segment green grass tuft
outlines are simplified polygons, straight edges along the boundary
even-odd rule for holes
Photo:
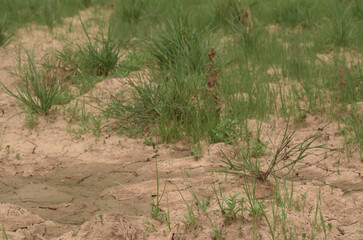
[[[38,70],[34,59],[30,55],[26,49],[27,59],[27,64],[20,69],[20,80],[17,87],[15,92],[6,87],[1,81],[0,84],[3,88],[5,93],[12,97],[16,98],[21,104],[24,107],[24,111],[31,112],[42,115],[47,115],[52,107],[55,105],[64,103],[66,101],[66,97],[64,89],[62,87],[62,79],[45,74]]]

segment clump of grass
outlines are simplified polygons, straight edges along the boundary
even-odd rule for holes
[[[164,72],[175,72],[175,70],[184,72],[188,74],[199,73],[203,73],[205,70],[209,60],[205,57],[210,49],[209,42],[207,38],[207,29],[200,30],[197,26],[190,22],[187,16],[183,16],[169,21],[164,31],[162,30],[152,38],[145,38],[142,43],[143,48],[151,55],[153,63],[156,63],[160,70]]]
[[[109,27],[106,37],[103,33],[100,33],[98,37],[91,38],[81,19],[84,32],[87,38],[87,41],[77,44],[76,49],[73,49],[69,47],[65,47],[62,51],[58,51],[55,56],[57,62],[54,67],[64,72],[64,75],[68,78],[72,78],[75,82],[75,83],[81,87],[82,91],[86,92],[98,82],[100,77],[108,76],[110,72],[115,71],[119,63],[118,63],[122,55],[118,45],[112,38],[112,32]]]
[[[203,85],[204,76],[196,75],[190,75],[186,77],[178,76],[174,78],[161,79],[157,82],[150,80],[143,80],[140,78],[136,81],[129,80],[127,84],[132,90],[130,98],[126,99],[122,97],[114,100],[108,107],[106,112],[109,117],[117,119],[123,127],[126,123],[135,125],[146,134],[149,128],[155,124],[159,126],[161,136],[164,142],[168,142],[178,140],[185,135],[189,138],[192,138],[194,142],[198,142],[203,136],[207,136],[219,121],[219,112],[215,107],[215,100],[209,93],[208,88],[205,83]]]
[[[267,169],[263,170],[258,159],[254,159],[252,151],[249,145],[249,141],[247,141],[247,148],[242,148],[235,158],[230,158],[224,154],[225,159],[223,162],[229,167],[222,170],[217,170],[218,172],[222,172],[245,176],[249,176],[260,181],[265,182],[270,175],[284,172],[284,175],[289,174],[297,163],[305,158],[309,150],[324,147],[320,145],[314,147],[313,143],[321,136],[317,135],[311,136],[299,143],[293,143],[294,136],[294,132],[288,134],[288,124],[285,129],[283,137],[272,158],[267,165]]]
[[[129,23],[136,23],[140,21],[144,13],[145,9],[147,9],[147,5],[149,1],[141,0],[124,0],[118,2],[118,7],[115,13],[118,17],[125,21]]]
[[[143,79],[139,76],[138,81],[132,80],[127,81],[128,89],[131,89],[131,96],[126,99],[122,96],[120,98],[116,98],[110,103],[105,111],[107,116],[116,119],[124,126],[131,123],[133,130],[135,127],[147,133],[150,126],[157,125],[160,130],[163,142],[169,142],[178,140],[184,136],[191,140],[194,144],[199,142],[201,138],[213,139],[211,141],[224,141],[231,142],[237,136],[233,129],[234,123],[230,124],[227,119],[224,123],[220,123],[221,107],[220,91],[218,81],[218,72],[214,67],[214,62],[213,57],[217,54],[213,49],[205,58],[211,62],[210,66],[206,69],[207,74],[191,74],[179,69],[174,70],[172,75],[163,76],[156,78]],[[216,131],[211,130],[217,127]]]
[[[110,117],[115,118],[122,124],[126,122],[136,125],[145,133],[149,127],[155,124],[159,125],[160,132],[164,141],[170,141],[173,139],[179,139],[181,135],[180,129],[183,125],[187,127],[186,131],[192,131],[191,128],[196,127],[192,124],[198,117],[197,112],[198,107],[197,100],[189,95],[195,91],[192,79],[169,79],[167,82],[164,78],[159,84],[149,80],[143,81],[140,77],[138,81],[133,81],[129,80],[127,84],[132,88],[131,98],[127,100],[121,99],[113,101],[108,107],[107,112]]]
[[[10,33],[9,32],[7,21],[7,17],[6,15],[2,18],[4,19],[0,19],[0,47],[5,47],[11,42],[12,34]]]
[[[273,17],[277,23],[284,24],[291,27],[295,27],[299,24],[302,24],[304,26],[309,26],[313,25],[317,15],[315,3],[317,1],[309,0],[304,1],[294,0],[279,0],[275,1],[271,1]]]
[[[43,19],[43,20],[47,26],[50,31],[53,31],[53,29],[56,23],[61,21],[61,8],[59,0],[46,0],[45,4],[41,5],[41,16]]]
[[[232,32],[236,34],[237,39],[237,43],[239,43],[245,46],[245,47],[249,47],[258,46],[260,37],[263,31],[263,26],[261,25],[253,24],[249,25],[241,24],[233,24],[231,21],[230,24]]]
[[[353,1],[346,6],[339,1],[330,0],[332,1],[327,1],[326,6],[329,12],[329,21],[326,22],[326,24],[321,25],[321,30],[325,41],[325,45],[332,46],[332,47],[339,46],[346,46],[354,39],[354,35],[356,31],[355,26],[355,20],[352,14]]]
[[[227,25],[230,23],[237,24],[243,23],[246,19],[250,18],[248,8],[239,0],[215,0],[214,2],[213,0],[213,5],[215,13],[215,18],[216,22],[221,22]]]
[[[107,76],[111,70],[115,68],[121,56],[119,49],[116,43],[112,39],[112,32],[110,28],[108,29],[107,38],[102,33],[100,38],[91,39],[81,19],[82,26],[88,40],[88,42],[83,45],[78,45],[78,49],[79,53],[82,57],[84,62],[82,64],[83,68],[96,75],[103,75]]]
[[[109,22],[110,26],[113,26],[114,37],[120,45],[125,46],[132,46],[135,42],[134,40],[140,36],[138,35],[148,36],[159,19],[162,12],[161,7],[162,5],[166,5],[164,1],[145,0],[120,0],[116,2],[116,6],[110,17]]]
[[[65,102],[65,91],[62,87],[62,79],[54,78],[50,76],[39,71],[36,65],[35,61],[25,49],[27,56],[27,64],[20,69],[21,73],[19,74],[20,80],[17,87],[15,92],[6,87],[1,81],[0,84],[3,88],[5,93],[12,97],[16,98],[21,104],[25,109],[24,111],[31,112],[42,115],[47,115],[53,106]]]

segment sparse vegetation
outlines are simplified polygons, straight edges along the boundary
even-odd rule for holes
[[[64,194],[64,184],[68,192],[58,202],[34,207],[40,199],[23,201],[24,206],[44,211],[67,208],[67,214],[82,203],[86,209],[75,223],[81,223],[92,214],[94,222],[110,230],[110,217],[115,210],[136,218],[123,219],[122,227],[139,233],[140,227],[129,221],[143,216],[143,238],[152,234],[173,239],[205,238],[220,239],[247,238],[254,239],[327,239],[345,235],[344,231],[355,237],[359,235],[340,223],[346,211],[330,204],[331,197],[340,204],[353,202],[351,194],[362,190],[357,182],[363,159],[362,71],[363,13],[360,0],[307,0],[273,0],[269,1],[233,0],[158,1],[154,0],[56,0],[26,1],[0,1],[0,51],[5,57],[0,60],[0,120],[7,116],[7,122],[0,122],[0,162],[5,170],[0,197],[15,191],[22,200],[23,180],[15,181],[16,187],[5,181],[25,175],[34,178],[25,184],[29,189],[36,183],[41,196],[48,196],[44,189]],[[26,133],[19,124],[15,102],[21,106]],[[81,236],[83,228],[72,225],[71,236]],[[56,141],[57,154],[45,144],[38,141]],[[18,231],[7,232],[3,223],[2,240]],[[17,55],[18,69],[14,74],[14,61],[6,59]],[[353,203],[347,211],[356,217]],[[24,236],[33,230],[23,227]],[[82,189],[96,189],[84,195]],[[16,134],[16,142],[12,142],[10,134]],[[43,233],[44,239],[54,233]],[[43,134],[49,129],[51,138]],[[27,32],[28,42],[21,34]],[[33,23],[46,26],[35,28]],[[36,29],[35,37],[29,34]],[[9,166],[12,176],[6,173]],[[344,184],[338,182],[342,176]]]

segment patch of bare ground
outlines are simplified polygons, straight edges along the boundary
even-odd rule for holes
[[[110,239],[214,239],[211,233],[220,226],[222,236],[231,239],[270,239],[268,225],[262,216],[255,220],[247,211],[233,221],[227,221],[223,218],[211,185],[219,183],[223,188],[223,193],[241,193],[240,197],[247,198],[243,185],[249,183],[239,176],[211,173],[210,170],[223,166],[224,157],[220,150],[234,150],[232,146],[224,144],[202,145],[204,156],[197,160],[192,156],[188,145],[184,143],[169,145],[160,144],[156,147],[143,145],[143,139],[132,139],[105,131],[97,138],[90,133],[84,133],[75,138],[68,132],[69,116],[60,110],[40,119],[36,129],[29,131],[24,121],[24,115],[14,115],[21,111],[14,99],[0,91],[0,202],[0,218],[9,239],[51,239],[55,240]],[[309,152],[306,158],[294,167],[295,178],[287,180],[287,187],[294,181],[293,208],[287,210],[287,227],[300,234],[312,232],[317,201],[326,224],[331,224],[332,228],[326,230],[329,239],[363,239],[363,168],[357,150],[352,150],[349,160],[343,146],[344,138],[340,135],[338,124],[307,114],[303,125],[297,127],[294,142],[299,142],[308,136],[319,133],[323,136],[317,142],[326,145],[326,149]],[[266,154],[259,158],[262,165],[271,161],[271,154],[281,139],[286,123],[281,119],[272,118],[270,122],[261,124],[261,140],[269,142]],[[7,49],[0,49],[0,79],[6,86],[15,87],[15,78],[7,72],[16,67],[17,44],[13,44]],[[22,43],[33,49],[34,54],[39,57],[51,48],[63,47],[48,33],[32,31],[27,42],[21,35]],[[88,103],[94,104],[93,96],[105,101],[123,88],[122,79],[112,78],[104,81],[91,90],[85,98]],[[156,180],[156,160],[162,186],[166,183],[165,193],[160,205],[162,212],[170,214],[170,226],[165,222],[155,220],[150,217],[151,205],[157,195]],[[190,204],[194,202],[192,192],[198,196],[211,197],[207,214],[194,207],[198,225],[193,227],[186,221],[187,207],[181,196]],[[273,181],[269,178],[267,183],[256,183],[256,197],[265,203],[268,218],[272,220],[271,201]],[[256,133],[256,120],[251,120],[247,123],[253,137]],[[321,230],[315,239],[323,239],[325,233]],[[321,201],[317,199],[320,191]],[[88,111],[95,111],[90,106]]]

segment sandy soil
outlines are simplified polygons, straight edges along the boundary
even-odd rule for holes
[[[100,137],[96,138],[90,133],[81,134],[76,137],[69,132],[71,114],[61,109],[47,117],[40,117],[38,128],[31,130],[25,125],[24,114],[13,116],[21,111],[16,100],[0,91],[0,218],[9,239],[51,239],[55,240],[90,239],[213,239],[211,233],[214,229],[207,215],[195,209],[198,219],[198,226],[194,230],[188,225],[183,215],[188,212],[180,192],[189,204],[193,199],[191,190],[197,195],[212,196],[208,213],[214,224],[222,227],[222,236],[231,239],[268,239],[268,227],[263,217],[257,220],[255,229],[251,215],[244,213],[243,217],[233,222],[224,222],[210,184],[219,181],[224,188],[224,193],[233,193],[242,192],[241,196],[246,196],[243,189],[243,179],[231,175],[211,174],[210,169],[222,166],[223,156],[219,150],[232,147],[221,143],[203,147],[204,156],[197,160],[190,154],[189,146],[185,143],[167,145],[159,144],[157,153],[152,146],[143,145],[143,139],[133,139],[118,135],[113,132],[102,132]],[[310,234],[314,220],[319,190],[321,194],[320,208],[326,224],[332,224],[332,229],[327,229],[328,239],[363,239],[363,168],[357,149],[352,149],[348,160],[343,144],[343,138],[336,123],[326,121],[321,117],[307,115],[305,124],[297,128],[296,143],[313,134],[320,133],[324,136],[317,141],[336,151],[314,152],[295,167],[294,192],[293,201],[299,202],[300,210],[290,209],[287,213],[289,228],[296,229],[296,232]],[[61,49],[65,43],[40,27],[19,30],[19,38],[6,49],[0,48],[0,80],[11,89],[15,89],[16,79],[8,72],[16,70],[20,42],[39,58],[52,49]],[[156,160],[158,163],[161,185],[166,181],[166,190],[160,206],[165,213],[170,211],[170,231],[167,224],[150,218],[151,204],[156,195]],[[276,119],[263,125],[262,133],[271,148],[281,137],[285,124],[282,120]],[[107,100],[109,93],[114,93],[121,89],[123,79],[107,79],[95,87],[89,94]],[[264,184],[258,182],[255,195],[260,199],[265,199],[267,210],[271,206],[270,197],[272,193],[272,182]],[[249,124],[253,135],[255,123],[252,119]],[[315,239],[323,239],[324,235],[322,230]],[[268,160],[270,156],[264,156],[261,160]],[[306,200],[302,199],[301,194],[306,194]],[[267,216],[272,217],[269,210]]]

